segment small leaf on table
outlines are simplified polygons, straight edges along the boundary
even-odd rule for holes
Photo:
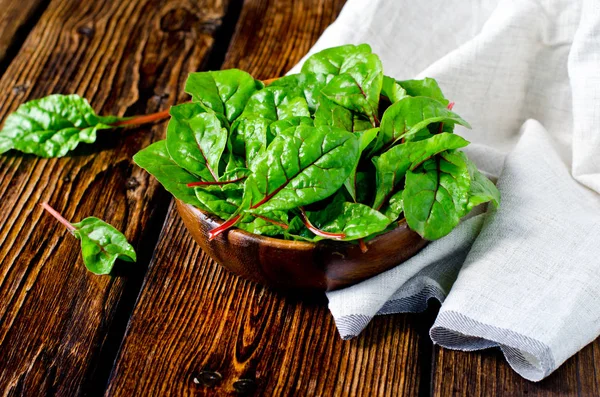
[[[89,217],[77,223],[72,224],[76,229],[72,232],[81,242],[81,247],[84,263],[87,269],[95,274],[102,275],[110,274],[117,259],[132,262],[136,262],[136,253],[123,234],[109,224],[95,217]]]
[[[61,95],[57,94],[27,102],[19,106],[16,111],[8,116],[0,133],[0,154],[12,149],[46,158],[65,156],[70,151],[76,148],[80,142],[89,143],[95,142],[97,130],[116,128],[112,124],[124,119],[116,117],[103,117],[97,115],[86,100],[76,95]]]

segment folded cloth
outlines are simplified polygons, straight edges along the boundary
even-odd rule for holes
[[[328,293],[329,305],[342,338],[356,337],[376,314],[422,311],[431,297],[444,302],[430,333],[434,342],[448,348],[473,351],[499,345],[514,370],[528,380],[539,381],[600,334],[600,153],[600,3],[596,0],[493,0],[454,2],[443,0],[410,1],[350,0],[336,20],[316,43],[311,53],[330,46],[367,42],[382,59],[385,73],[400,79],[435,77],[449,99],[456,102],[455,110],[473,125],[473,130],[456,129],[473,143],[467,153],[488,175],[497,177],[502,199],[500,208],[464,221],[449,235],[428,245],[421,253],[395,268],[349,288]]]

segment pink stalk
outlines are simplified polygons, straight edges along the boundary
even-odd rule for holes
[[[240,218],[242,216],[238,215],[237,216],[223,223],[219,226],[209,231],[209,241],[213,240],[215,238],[222,233],[235,225]]]
[[[71,232],[75,231],[76,229],[75,227],[47,203],[45,202],[44,202],[40,205],[48,212]]]
[[[347,236],[343,233],[332,233],[321,230],[314,226],[309,220],[303,208],[300,207],[301,215],[304,225],[314,234],[321,237],[340,240],[345,238]]]

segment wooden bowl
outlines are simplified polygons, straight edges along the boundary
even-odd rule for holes
[[[208,241],[208,232],[222,223],[223,221],[192,206],[177,200],[177,209],[185,225],[195,240],[207,254],[222,266],[239,276],[277,290],[291,292],[329,291],[352,285],[396,266],[414,255],[428,243],[417,234],[409,229],[405,221],[400,221],[397,228],[367,242],[368,251],[364,254],[357,244],[327,240],[314,243],[297,241],[290,241],[252,234],[240,229],[232,229],[218,236],[212,241]]]

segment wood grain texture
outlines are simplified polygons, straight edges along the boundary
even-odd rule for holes
[[[115,358],[106,355],[110,338],[115,335],[114,320],[127,313],[118,314],[125,294],[132,295],[131,308],[158,234],[156,222],[162,223],[170,198],[146,173],[133,165],[132,156],[136,151],[164,135],[164,124],[149,128],[101,132],[96,145],[83,145],[68,157],[48,160],[13,152],[0,156],[0,317],[0,392],[7,395],[80,394],[98,386],[98,363]],[[209,53],[215,31],[226,8],[222,0],[172,0],[166,3],[159,0],[102,1],[53,0],[0,80],[0,115],[2,119],[24,101],[54,93],[78,93],[90,99],[92,106],[103,114],[130,114],[156,111],[185,98],[182,89],[187,73],[197,69]],[[77,221],[87,216],[98,216],[124,232],[138,250],[138,263],[129,267],[125,277],[97,277],[87,272],[79,256],[78,242],[50,217],[44,214],[38,203],[46,200],[68,219]]]
[[[11,59],[5,59],[10,56],[9,52],[13,49],[16,51],[31,29],[30,29],[37,21],[37,17],[43,10],[47,4],[48,0],[30,0],[26,1],[20,0],[0,0],[0,66]]]
[[[423,357],[418,354],[428,351],[423,345],[429,343],[428,335],[423,335],[422,317],[417,315],[386,316],[377,318],[358,339],[350,341],[341,340],[325,305],[321,302],[307,302],[279,295],[237,277],[215,264],[197,245],[184,227],[175,210],[171,210],[141,295],[133,316],[111,379],[107,395],[121,396],[136,395],[237,395],[243,384],[249,384],[248,393],[269,396],[290,395],[325,396],[339,395],[408,396],[417,394]]]
[[[173,208],[166,224],[113,371],[107,395],[119,396],[140,395],[228,395],[251,394],[270,396],[287,395],[329,396],[338,395],[410,396],[418,393],[421,379],[422,365],[429,362],[427,346],[430,342],[422,325],[423,317],[404,315],[377,318],[362,336],[352,341],[341,341],[324,302],[304,302],[280,295],[236,277],[213,262],[192,239]],[[239,67],[262,79],[282,74],[303,56],[324,28],[334,19],[342,4],[315,0],[290,2],[267,0],[246,0],[223,68]]]
[[[600,342],[596,340],[567,361],[556,371],[547,378],[536,383],[525,380],[512,370],[498,349],[492,349],[480,352],[463,352],[441,349],[436,345],[432,370],[432,395],[437,396],[537,396],[543,397],[560,396],[600,396]]]

